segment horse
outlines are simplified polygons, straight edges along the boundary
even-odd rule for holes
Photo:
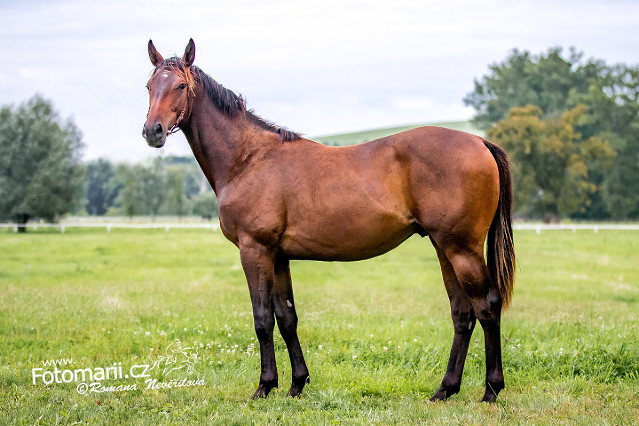
[[[241,264],[248,284],[255,330],[260,345],[261,373],[253,399],[266,397],[279,383],[272,335],[276,321],[291,358],[292,381],[287,396],[298,397],[310,379],[297,331],[298,321],[290,271],[290,260],[353,261],[371,258],[392,250],[412,235],[428,236],[437,254],[445,287],[450,303],[454,336],[446,371],[440,386],[430,401],[444,400],[459,391],[469,344],[477,319],[482,326],[485,338],[486,368],[484,402],[494,402],[504,386],[500,333],[501,311],[509,305],[513,291],[515,256],[511,221],[512,183],[508,159],[503,149],[477,135],[431,126],[418,128],[357,145],[341,147],[325,146],[263,119],[247,108],[244,98],[227,89],[194,65],[195,45],[191,38],[182,57],[164,58],[149,40],[148,55],[154,68],[148,81],[149,109],[142,133],[149,147],[161,148],[169,134],[182,130],[195,157],[218,198],[220,227],[223,235],[239,249]]]

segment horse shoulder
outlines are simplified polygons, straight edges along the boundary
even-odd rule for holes
[[[220,224],[225,236],[235,244],[239,246],[242,237],[250,238],[264,245],[275,245],[284,229],[285,212],[279,187],[277,173],[268,173],[258,167],[253,173],[247,173],[241,178],[226,186],[220,193],[218,201]]]

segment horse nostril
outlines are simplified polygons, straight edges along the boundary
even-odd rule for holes
[[[160,137],[164,135],[163,126],[159,123],[157,123],[154,129],[156,137]]]

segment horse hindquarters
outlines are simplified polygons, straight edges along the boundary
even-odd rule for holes
[[[502,149],[488,142],[484,142],[492,158],[484,151],[483,156],[491,160],[484,171],[477,165],[483,157],[477,156],[473,171],[479,169],[481,174],[473,175],[469,174],[458,179],[457,191],[463,195],[461,203],[456,205],[456,217],[446,224],[423,223],[424,228],[428,230],[439,257],[444,279],[451,304],[451,312],[455,329],[455,335],[447,370],[440,388],[432,400],[443,399],[458,391],[469,341],[476,318],[484,329],[486,358],[486,389],[482,401],[493,402],[504,385],[501,351],[500,326],[502,306],[510,300],[513,286],[514,254],[510,213],[512,194],[507,159]],[[485,260],[483,248],[488,235],[488,265]],[[493,199],[497,187],[499,196],[497,201]],[[488,166],[499,173],[490,173]],[[472,188],[464,192],[460,187]],[[459,165],[458,170],[463,170],[463,165]]]

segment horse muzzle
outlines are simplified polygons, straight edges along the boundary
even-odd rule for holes
[[[157,122],[153,124],[146,123],[143,128],[142,135],[146,139],[147,143],[150,147],[158,148],[162,147],[165,143],[166,139],[167,131],[161,123]]]

